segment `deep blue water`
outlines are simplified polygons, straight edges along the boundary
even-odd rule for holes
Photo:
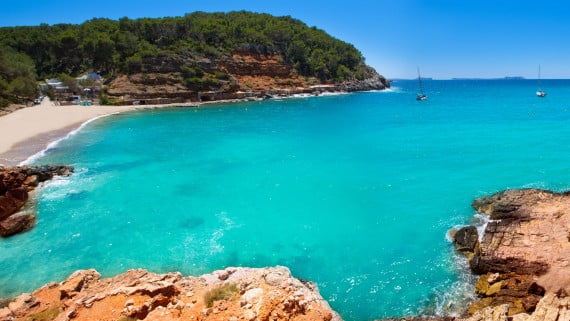
[[[76,269],[95,268],[107,277],[139,266],[158,272],[178,270],[193,276],[232,265],[259,267],[273,265],[287,265],[296,276],[317,282],[324,297],[349,321],[451,310],[469,293],[469,276],[462,273],[446,236],[447,229],[471,222],[474,213],[469,205],[473,198],[507,188],[537,187],[561,190],[570,187],[570,99],[570,81],[543,81],[548,98],[535,98],[535,81],[425,81],[429,101],[415,102],[415,81],[402,81],[393,83],[393,91],[218,105],[203,108],[152,110],[112,116],[95,121],[48,152],[37,163],[65,163],[75,165],[77,174],[49,184],[39,192],[38,225],[30,232],[0,241],[0,297],[29,291],[49,281],[60,280]]]

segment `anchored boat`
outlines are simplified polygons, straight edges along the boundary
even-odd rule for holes
[[[419,67],[417,68],[418,74],[419,90],[417,94],[416,99],[418,101],[423,101],[428,99],[428,96],[424,94],[423,87],[423,85],[420,72]]]
[[[547,93],[541,89],[541,67],[539,64],[538,79],[538,90],[536,91],[536,95],[541,98],[542,98],[546,97]]]

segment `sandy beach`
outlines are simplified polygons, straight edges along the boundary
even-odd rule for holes
[[[196,103],[166,105],[124,106],[91,106],[87,107],[73,106],[54,106],[46,99],[39,106],[24,108],[7,115],[0,117],[0,165],[12,166],[21,163],[31,156],[43,150],[52,142],[64,137],[70,132],[78,128],[85,122],[95,118],[112,114],[144,109],[172,107],[197,107]]]
[[[133,110],[133,107],[87,107],[67,106],[63,107],[45,106],[38,106],[21,109],[0,118],[0,164],[9,165],[15,165],[23,161],[30,156],[42,150],[51,142],[64,136],[70,131],[78,127],[83,123],[93,118],[124,111]]]
[[[83,123],[96,118],[114,114],[138,110],[175,107],[198,107],[204,105],[231,103],[247,101],[250,99],[236,99],[212,101],[199,103],[194,102],[156,105],[122,106],[106,106],[96,105],[87,107],[81,106],[56,106],[46,97],[41,105],[20,109],[7,115],[0,117],[0,165],[11,166],[18,165],[33,155],[45,149],[51,143],[64,137],[69,133],[79,128]]]

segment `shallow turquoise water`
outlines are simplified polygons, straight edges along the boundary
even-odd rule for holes
[[[419,103],[414,100],[415,82],[394,82],[395,91],[221,105],[197,109],[172,109],[147,111],[108,117],[89,124],[80,132],[48,152],[38,163],[68,163],[77,167],[75,176],[53,182],[39,192],[38,225],[30,232],[0,241],[0,296],[13,295],[65,277],[75,269],[96,268],[107,277],[138,266],[158,272],[175,271],[196,275],[232,265],[251,266],[286,265],[296,276],[317,282],[324,296],[347,320],[368,320],[379,317],[436,312],[451,306],[468,291],[467,276],[461,273],[444,233],[453,226],[469,223],[474,214],[469,205],[473,198],[511,187],[540,187],[561,190],[569,187],[570,131],[570,81],[546,81],[547,99],[536,99],[533,81],[428,81],[425,85],[431,100]]]

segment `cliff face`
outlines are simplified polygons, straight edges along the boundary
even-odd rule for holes
[[[150,61],[145,61],[145,65],[152,66],[144,73],[138,73],[127,75],[121,75],[113,79],[107,86],[107,92],[110,98],[121,104],[131,104],[137,100],[167,100],[174,103],[179,102],[245,98],[246,97],[266,97],[274,95],[285,95],[305,93],[317,93],[325,91],[344,91],[381,90],[389,87],[389,81],[382,77],[373,68],[367,67],[366,72],[367,78],[363,80],[354,80],[336,83],[322,84],[314,77],[306,77],[299,75],[293,66],[287,64],[280,55],[267,55],[242,50],[233,52],[231,56],[215,59],[204,59],[195,60],[191,58],[153,57]],[[199,74],[185,75],[185,68],[192,68],[193,72],[197,69]]]
[[[475,200],[473,206],[477,211],[488,215],[490,219],[482,240],[471,254],[470,266],[474,273],[482,275],[477,283],[477,292],[482,298],[471,306],[470,310],[475,310],[485,306],[494,306],[507,303],[509,307],[508,315],[514,315],[520,312],[532,312],[545,294],[550,294],[563,298],[570,294],[570,195],[535,189],[524,190],[510,190]]]
[[[132,270],[112,278],[104,279],[94,270],[78,271],[61,283],[51,283],[30,294],[23,294],[16,298],[5,308],[0,310],[0,320],[82,320],[87,321],[110,320],[232,320],[258,320],[339,321],[340,317],[334,312],[322,298],[314,284],[302,282],[292,277],[289,270],[283,267],[258,269],[240,268],[229,268],[199,277],[185,277],[178,273],[156,274],[141,270]]]

